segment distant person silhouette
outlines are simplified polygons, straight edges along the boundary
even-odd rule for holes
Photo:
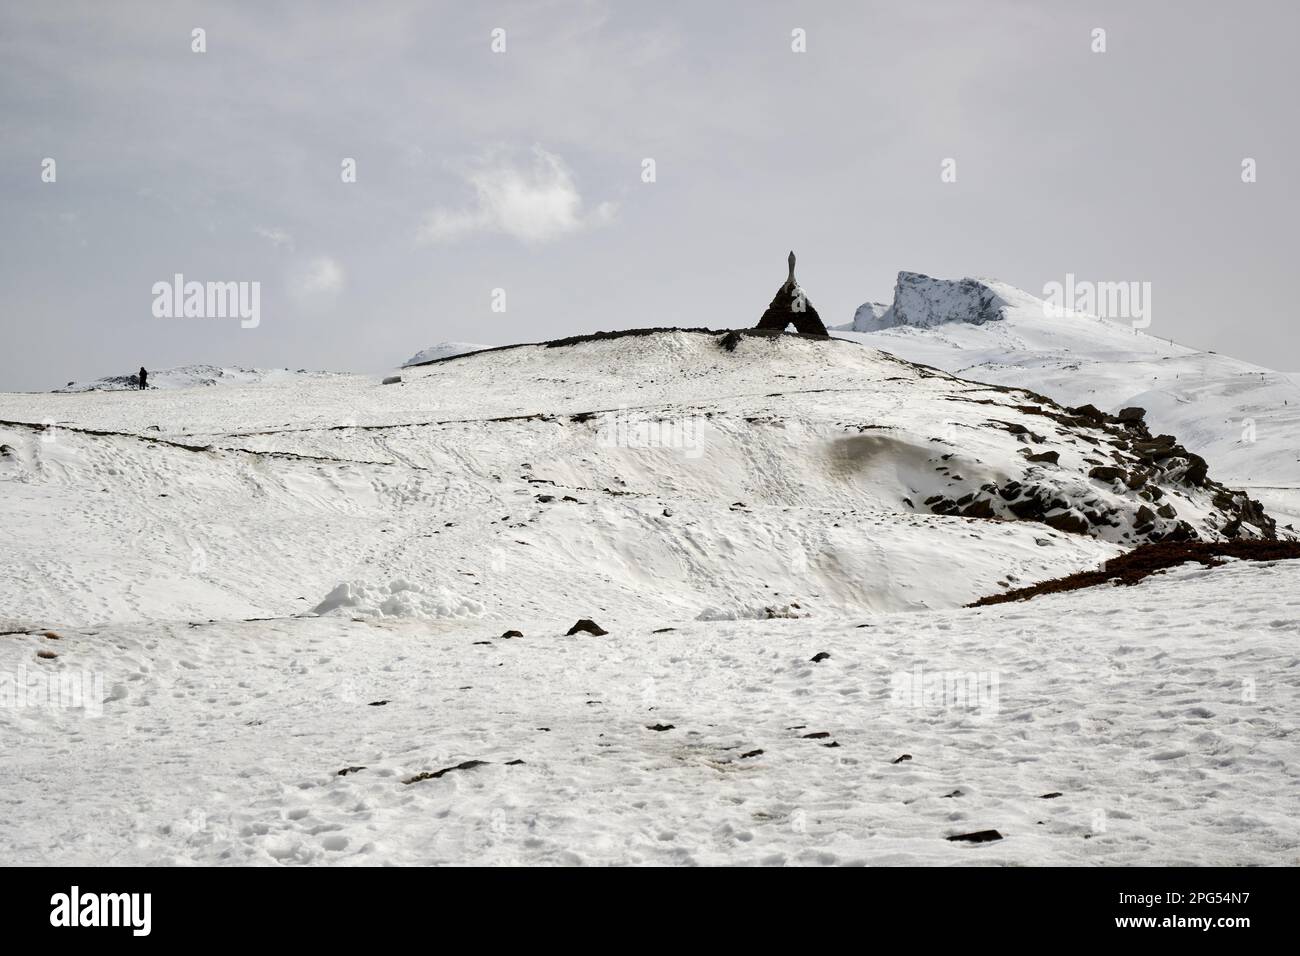
[[[145,368],[141,367],[138,374],[138,387],[141,391],[147,388],[147,378],[148,374]]]

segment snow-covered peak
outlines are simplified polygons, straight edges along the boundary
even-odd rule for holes
[[[491,346],[461,342],[442,342],[418,352],[401,364],[403,368],[426,364],[443,359],[483,350]]]
[[[859,306],[855,313],[853,322],[831,327],[833,331],[845,331],[866,332],[873,331],[886,327],[881,324],[881,319],[888,311],[890,307],[888,304],[876,302],[867,302]]]
[[[922,274],[903,271],[897,276],[893,305],[880,316],[874,329],[861,329],[866,331],[902,325],[926,328],[952,322],[964,322],[978,325],[1002,319],[1006,302],[985,282],[970,278],[955,280],[936,279]]]
[[[1165,338],[1157,339],[1140,330],[1146,325],[1066,308],[997,279],[978,277],[940,279],[904,270],[898,274],[891,305],[868,301],[857,309],[852,323],[837,327],[837,331],[864,333],[887,332],[894,334],[928,333],[924,337],[984,340],[992,335],[1006,351],[1052,349],[1116,352],[1159,349],[1167,355],[1173,347]]]

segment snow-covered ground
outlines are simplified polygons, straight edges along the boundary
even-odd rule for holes
[[[293,371],[286,369],[257,369],[203,365],[190,365],[160,370],[148,370],[147,387],[159,389],[182,389],[211,386],[229,386],[292,381],[303,377],[330,378],[338,373],[301,370]],[[131,373],[105,377],[86,383],[71,382],[56,391],[62,393],[134,390],[138,387],[137,373]]]
[[[1063,421],[1056,406],[930,371],[851,342],[744,336],[729,352],[716,336],[679,332],[483,352],[406,370],[399,385],[360,375],[283,374],[217,387],[0,396],[0,632],[0,771],[5,774],[0,850],[12,862],[1176,862],[1296,862],[1297,572],[1284,564],[1176,572],[1133,589],[1079,592],[983,610],[960,609],[975,597],[1092,567],[1134,542],[1141,491],[1089,476],[1090,456],[1123,457],[1112,428]],[[995,494],[993,518],[931,513],[924,501],[1022,485],[1044,489],[1071,513],[1095,508],[1115,517],[1080,534],[1009,517]],[[1161,475],[1163,501],[1205,536],[1224,525],[1212,491]],[[973,701],[926,698],[927,679],[971,673]],[[990,827],[1006,839],[972,847],[944,838]],[[592,618],[610,634],[562,636],[577,618]],[[486,762],[408,784],[402,781],[470,761]],[[1027,460],[1040,447],[1059,452],[1057,463]],[[58,675],[55,707],[40,701]]]
[[[501,625],[330,617],[251,623],[147,623],[65,630],[57,642],[37,636],[0,637],[0,672],[103,676],[102,713],[34,706],[0,708],[4,745],[0,847],[11,864],[630,863],[1069,865],[1300,864],[1296,714],[1300,712],[1300,565],[1283,563],[1174,571],[1134,587],[1075,592],[986,609],[725,623],[666,616],[611,628],[610,635],[564,637],[555,615],[515,619],[524,637],[500,641]],[[945,838],[988,828],[1003,834],[999,842],[970,845]],[[403,781],[470,761],[484,764],[408,784]]]

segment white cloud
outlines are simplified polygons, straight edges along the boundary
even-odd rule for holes
[[[436,209],[427,216],[417,237],[424,242],[448,242],[476,233],[504,233],[526,242],[544,242],[609,222],[614,216],[616,204],[602,202],[587,214],[572,172],[562,158],[539,147],[533,147],[531,164],[516,164],[500,159],[484,162],[467,173],[464,178],[475,189],[476,197],[474,206],[458,210]]]
[[[338,261],[328,256],[319,256],[300,263],[290,276],[289,289],[294,298],[301,303],[322,304],[331,300],[342,290],[345,278],[343,268]]]
[[[286,247],[291,250],[294,248],[294,239],[287,231],[277,227],[269,227],[259,226],[254,228],[255,234],[269,241],[275,248]]]

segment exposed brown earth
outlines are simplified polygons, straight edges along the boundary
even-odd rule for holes
[[[1166,541],[1143,545],[1108,562],[1100,570],[1084,572],[1046,581],[1027,587],[984,597],[967,607],[978,607],[1027,599],[1044,594],[1066,592],[1112,582],[1119,584],[1132,585],[1149,576],[1191,561],[1210,567],[1221,565],[1224,558],[1259,561],[1271,561],[1300,558],[1300,541],[1255,540],[1214,541]]]

